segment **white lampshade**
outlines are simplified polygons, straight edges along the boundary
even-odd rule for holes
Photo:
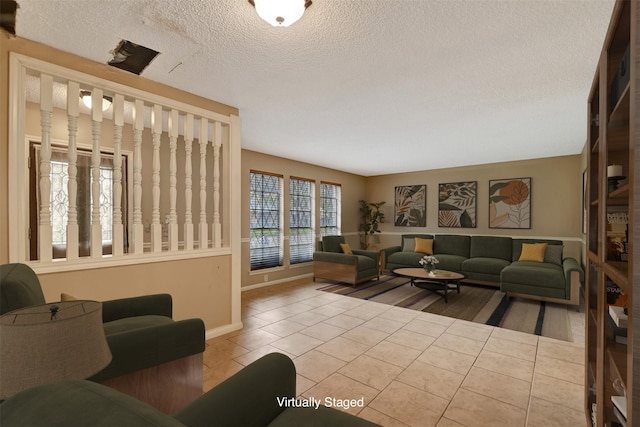
[[[84,105],[91,110],[92,106],[92,96],[91,92],[87,91],[81,91],[80,96]],[[102,104],[102,111],[106,111],[111,105],[112,103],[111,98],[104,96],[103,95]]]
[[[12,311],[0,316],[0,399],[5,399],[22,390],[35,386],[68,379],[85,379],[99,372],[109,364],[112,358],[106,339],[102,321],[102,304],[96,301],[76,300],[28,307]]]
[[[303,15],[305,10],[311,3],[311,1],[305,0],[252,0],[252,3],[255,7],[257,13],[263,20],[276,27],[287,27],[299,20]]]

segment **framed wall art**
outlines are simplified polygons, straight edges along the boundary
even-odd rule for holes
[[[419,227],[426,227],[426,185],[413,185],[411,186],[395,186],[395,193],[394,216],[394,226]]]
[[[528,178],[517,178],[493,180],[489,180],[489,228],[512,229],[531,229],[531,177]]]
[[[463,182],[439,184],[438,227],[469,228],[475,228],[477,215],[477,181],[470,181],[468,182]]]

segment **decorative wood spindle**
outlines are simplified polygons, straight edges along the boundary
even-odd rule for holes
[[[194,118],[192,114],[186,114],[184,129],[185,151],[185,211],[184,234],[184,250],[192,250],[194,246],[194,230],[192,220],[192,151]]]
[[[151,234],[151,240],[152,252],[162,252],[162,227],[160,211],[160,156],[162,125],[162,106],[155,104],[152,110],[151,122],[153,151],[152,162],[152,211]]]
[[[206,221],[206,154],[208,139],[208,121],[204,118],[200,118],[200,125],[199,141],[200,147],[200,208],[199,231],[199,248],[201,249],[208,248],[208,225]]]
[[[122,135],[124,123],[124,95],[116,94],[114,98],[113,107],[114,129],[114,134],[113,185],[113,212],[112,235],[112,256],[123,255],[123,238],[124,228],[122,220],[122,157],[121,153]]]
[[[92,120],[92,140],[91,173],[92,180],[91,183],[92,200],[91,217],[91,229],[90,234],[91,238],[90,249],[90,254],[92,258],[98,258],[102,257],[102,230],[100,214],[101,210],[100,198],[101,194],[100,171],[101,158],[100,147],[101,129],[103,116],[102,112],[103,98],[103,90],[94,88],[92,91],[92,106],[91,110]]]
[[[212,227],[213,243],[213,247],[217,248],[221,248],[221,233],[220,210],[220,151],[222,136],[222,127],[221,123],[216,121],[214,125],[213,156],[213,223]]]
[[[69,81],[67,84],[67,97],[68,143],[67,157],[68,165],[68,178],[67,187],[68,197],[66,243],[66,259],[71,260],[79,258],[79,230],[77,218],[77,137],[79,110],[79,99],[80,87],[78,83]]]
[[[133,144],[134,148],[133,157],[133,227],[132,252],[136,254],[141,254],[144,250],[144,227],[142,221],[142,156],[141,152],[142,140],[142,134],[144,127],[144,104],[142,100],[135,100],[133,114]]]
[[[50,134],[52,122],[53,100],[52,102],[53,86],[53,77],[48,75],[40,75],[40,99],[41,121],[41,139],[39,179],[40,201],[38,234],[39,240],[39,261],[51,261],[53,253],[52,240],[51,208],[50,204],[51,184],[51,145]]]
[[[176,203],[177,205],[177,140],[179,132],[179,115],[177,110],[173,109],[169,112],[168,124],[170,155],[169,172],[169,194],[170,204],[168,229],[169,251],[177,251],[179,239],[178,233],[177,214]]]

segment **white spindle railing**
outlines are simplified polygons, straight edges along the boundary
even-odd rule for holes
[[[199,237],[199,245],[200,249],[208,248],[208,225],[206,221],[206,195],[206,154],[208,139],[208,123],[206,119],[200,118],[200,125],[199,141],[200,149],[200,202]]]
[[[213,246],[218,249],[221,245],[221,234],[220,211],[220,151],[222,135],[222,128],[220,122],[214,122],[214,135],[213,146],[214,150],[213,157],[213,227],[212,225]]]
[[[228,157],[220,154],[234,134],[239,136],[239,130],[226,132],[224,128],[240,124],[230,116],[225,116],[71,71],[49,64],[45,68],[61,71],[44,73],[35,68],[22,70],[22,80],[35,79],[39,85],[39,100],[23,100],[21,118],[27,115],[26,102],[39,103],[40,125],[40,145],[38,161],[38,206],[30,206],[29,197],[25,195],[23,212],[35,212],[37,216],[37,253],[35,257],[40,263],[52,262],[54,257],[51,202],[52,145],[57,150],[66,149],[66,206],[66,261],[104,260],[102,231],[111,226],[111,258],[144,256],[161,253],[194,253],[203,250],[221,250],[224,239],[223,232],[231,227],[222,221],[232,216],[221,210],[221,197],[233,181]],[[103,160],[106,152],[113,153],[112,174],[112,218],[104,217],[101,194]],[[90,168],[88,185],[80,186],[79,151],[87,149],[79,146],[79,135],[90,135]],[[66,141],[58,139],[52,143],[51,132],[55,118],[66,121]],[[19,246],[24,251],[11,258],[17,261],[35,259],[28,242],[22,241]],[[86,109],[80,104],[80,89],[90,90],[92,95],[91,109]],[[26,144],[18,150],[27,158],[30,132],[23,125],[20,131]],[[103,122],[112,123],[113,137],[108,142],[102,132]],[[13,222],[20,227],[29,227],[27,213]],[[81,224],[88,224],[88,242],[82,243]],[[199,205],[196,233],[193,215],[195,196]],[[91,201],[89,212],[80,209],[79,199]],[[111,108],[103,111],[103,95],[112,99]],[[194,195],[193,174],[198,165],[199,181]],[[198,140],[199,158],[193,155],[194,138]],[[184,186],[178,183],[179,174],[184,174]],[[212,194],[211,205],[207,205],[207,192]],[[61,105],[57,97],[61,92],[65,94]],[[183,152],[184,158],[183,168],[178,161]],[[61,109],[65,114],[54,115],[55,109]],[[87,243],[89,247],[88,257],[83,248]],[[212,140],[212,151],[208,151],[208,142]],[[163,138],[167,138],[169,144],[161,144]],[[84,212],[89,218],[80,217],[80,212]],[[21,183],[20,188],[29,189]]]
[[[153,148],[152,167],[152,206],[151,229],[151,244],[152,252],[160,252],[162,249],[162,228],[160,210],[160,171],[161,167],[160,158],[161,139],[162,129],[162,107],[157,104],[153,106],[151,120]]]
[[[133,155],[133,246],[133,252],[137,254],[143,253],[144,247],[144,231],[142,219],[142,134],[144,127],[144,105],[142,100],[136,98],[133,113],[133,146],[134,150]]]
[[[116,94],[113,99],[113,118],[114,124],[113,133],[114,154],[113,165],[113,213],[112,236],[112,252],[113,256],[119,256],[123,254],[124,237],[123,239],[124,227],[122,219],[122,155],[121,151],[124,120],[124,97],[120,94]]]
[[[79,257],[79,231],[77,219],[77,206],[75,202],[77,198],[77,137],[79,110],[79,104],[80,100],[78,95],[80,90],[79,84],[75,82],[68,82],[67,87],[68,143],[67,157],[68,163],[68,181],[67,185],[68,197],[68,204],[67,243],[66,258],[73,261]]]
[[[51,140],[50,135],[52,124],[52,118],[53,106],[52,102],[53,86],[53,76],[43,74],[40,78],[40,97],[41,131],[42,137],[40,154],[39,175],[40,197],[39,224],[39,259],[43,261],[51,261],[53,252],[52,245],[52,231],[50,202],[51,182],[50,178],[51,166]]]
[[[170,112],[168,124],[169,134],[170,159],[169,164],[169,196],[170,202],[169,215],[168,230],[169,250],[174,251],[178,250],[178,234],[177,211],[177,142],[179,130],[179,126],[178,111],[173,108]]]
[[[92,92],[91,112],[92,122],[92,131],[91,180],[91,197],[92,201],[91,212],[90,253],[92,258],[99,258],[103,256],[102,243],[102,229],[100,213],[101,203],[100,192],[101,188],[100,177],[101,153],[101,130],[103,117],[102,113],[103,99],[103,91],[95,87]]]
[[[185,148],[185,209],[184,232],[184,250],[192,250],[194,247],[194,232],[192,218],[192,149],[194,130],[194,118],[192,114],[187,114],[185,118],[184,132]]]

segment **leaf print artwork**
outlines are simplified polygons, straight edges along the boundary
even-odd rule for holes
[[[489,183],[489,228],[495,228],[527,229],[531,228],[531,178],[512,178],[514,179],[492,180]]]
[[[477,181],[472,181],[470,182],[463,182],[439,184],[438,227],[467,228],[476,228]]]
[[[401,186],[395,187],[394,226],[405,226],[426,227],[426,185],[414,185],[410,186]]]

